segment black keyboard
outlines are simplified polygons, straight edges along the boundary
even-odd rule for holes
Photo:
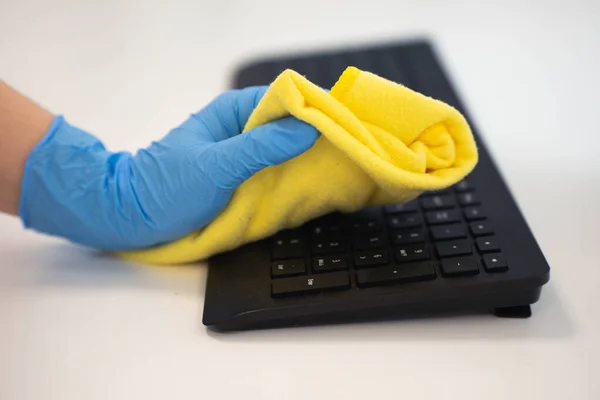
[[[213,257],[209,262],[203,323],[220,330],[232,330],[322,324],[393,318],[449,312],[492,312],[505,317],[530,317],[530,305],[539,300],[542,286],[549,281],[549,266],[473,124],[444,73],[431,45],[426,42],[411,42],[347,50],[288,56],[259,61],[242,67],[235,76],[234,88],[268,84],[285,69],[290,67],[321,87],[330,88],[349,64],[379,75],[454,106],[469,120],[479,147],[480,160],[473,173],[453,187],[434,193],[427,193],[410,203],[367,208],[351,215],[336,213],[308,222],[303,226]]]

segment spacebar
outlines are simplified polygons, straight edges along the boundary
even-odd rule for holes
[[[434,279],[436,275],[432,262],[420,262],[418,263],[412,263],[395,266],[390,266],[358,271],[356,275],[358,287],[368,287],[418,281]]]
[[[338,272],[291,278],[279,279],[275,280],[272,285],[272,293],[273,297],[279,297],[302,294],[319,292],[327,290],[339,290],[349,288],[350,284],[348,273],[344,272]]]

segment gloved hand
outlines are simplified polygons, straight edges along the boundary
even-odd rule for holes
[[[240,134],[251,113],[266,90],[266,87],[254,87],[224,93],[161,140],[133,155],[127,152],[109,153],[97,138],[69,124],[61,117],[57,117],[45,137],[30,154],[25,169],[20,206],[20,217],[26,227],[91,247],[108,250],[129,250],[147,247],[175,240],[210,223],[226,205],[237,187],[261,169],[282,163],[302,153],[311,147],[320,134],[311,126],[292,117],[279,120]]]

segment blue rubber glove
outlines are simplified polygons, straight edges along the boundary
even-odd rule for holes
[[[313,127],[294,118],[285,118],[240,134],[251,113],[266,90],[266,87],[254,87],[224,93],[161,140],[133,155],[126,152],[110,153],[97,138],[69,124],[61,117],[57,117],[45,137],[29,155],[25,170],[20,207],[20,215],[25,227],[48,234],[62,237],[79,244],[105,250],[129,250],[143,248],[175,240],[208,224],[222,211],[239,185],[261,169],[282,163],[302,153],[311,147],[319,135]]]

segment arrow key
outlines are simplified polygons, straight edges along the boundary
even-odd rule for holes
[[[498,253],[491,254],[487,254],[483,256],[484,267],[486,271],[491,273],[500,272],[504,272],[508,270],[508,266],[502,254]]]
[[[359,251],[354,254],[354,263],[357,268],[366,267],[371,267],[381,265],[388,265],[388,254],[387,250],[373,250],[371,251]]]

